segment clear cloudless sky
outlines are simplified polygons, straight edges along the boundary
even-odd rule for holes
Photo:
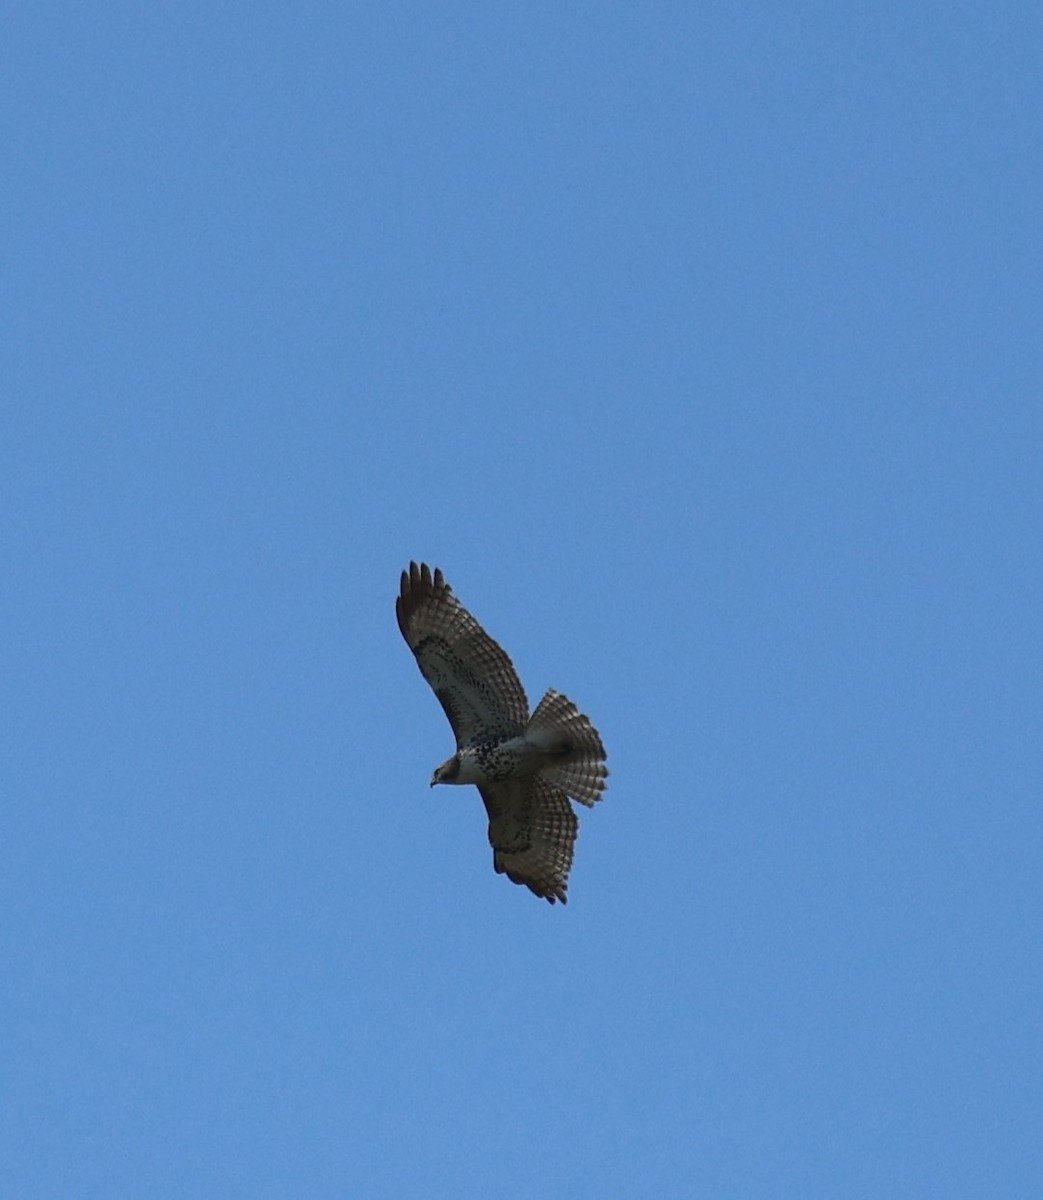
[[[631,3],[42,3],[7,8],[0,45],[4,177],[0,210],[0,1195],[22,1198],[718,1198],[1034,1197],[1043,1195],[1043,864],[1040,594],[1043,581],[1043,18],[1039,4]],[[533,699],[554,685],[592,715],[610,751],[610,790],[582,820],[568,907],[551,907],[493,873],[478,793],[427,785],[452,736],[393,621],[400,571],[412,557],[434,563],[512,656]]]

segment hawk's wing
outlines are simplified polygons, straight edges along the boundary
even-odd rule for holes
[[[553,903],[567,901],[567,878],[573,860],[574,846],[578,831],[578,821],[566,793],[537,775],[507,779],[502,783],[483,785],[479,788],[489,816],[489,840],[494,852],[494,868],[497,873],[505,873],[512,882],[526,886],[535,894]]]
[[[426,564],[411,563],[408,572],[402,572],[400,595],[395,605],[399,628],[415,656],[421,671],[443,706],[455,734],[458,748],[488,735],[511,737],[521,732],[528,718],[528,700],[509,657],[459,602],[437,567],[433,573]]]

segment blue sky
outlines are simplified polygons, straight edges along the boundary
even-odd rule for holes
[[[1037,5],[308,4],[18,4],[4,17],[0,459],[3,740],[0,750],[0,1192],[11,1197],[958,1197],[1039,1195],[1043,1184],[1041,693],[1043,22]],[[552,908],[493,874],[478,793],[426,786],[452,737],[394,624],[398,574],[411,557],[434,562],[513,658],[533,700],[551,685],[572,696],[602,729],[613,773],[603,804],[583,815],[568,908]]]

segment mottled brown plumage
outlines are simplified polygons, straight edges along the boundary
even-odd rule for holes
[[[457,753],[437,769],[431,783],[476,784],[486,805],[495,870],[547,900],[566,902],[567,880],[579,824],[568,797],[590,806],[600,799],[607,774],[604,748],[595,727],[563,694],[548,690],[530,719],[526,694],[509,657],[459,602],[439,569],[412,562],[402,577],[396,612],[399,628],[450,721],[457,743]]]

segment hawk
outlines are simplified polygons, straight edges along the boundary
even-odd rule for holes
[[[487,810],[494,869],[551,903],[566,903],[567,882],[579,824],[568,797],[590,807],[601,798],[608,772],[603,744],[591,721],[565,696],[550,689],[530,716],[526,694],[509,657],[459,601],[439,570],[413,562],[402,574],[396,613],[400,630],[447,715],[456,739],[457,752],[435,770],[430,784],[476,784]]]

